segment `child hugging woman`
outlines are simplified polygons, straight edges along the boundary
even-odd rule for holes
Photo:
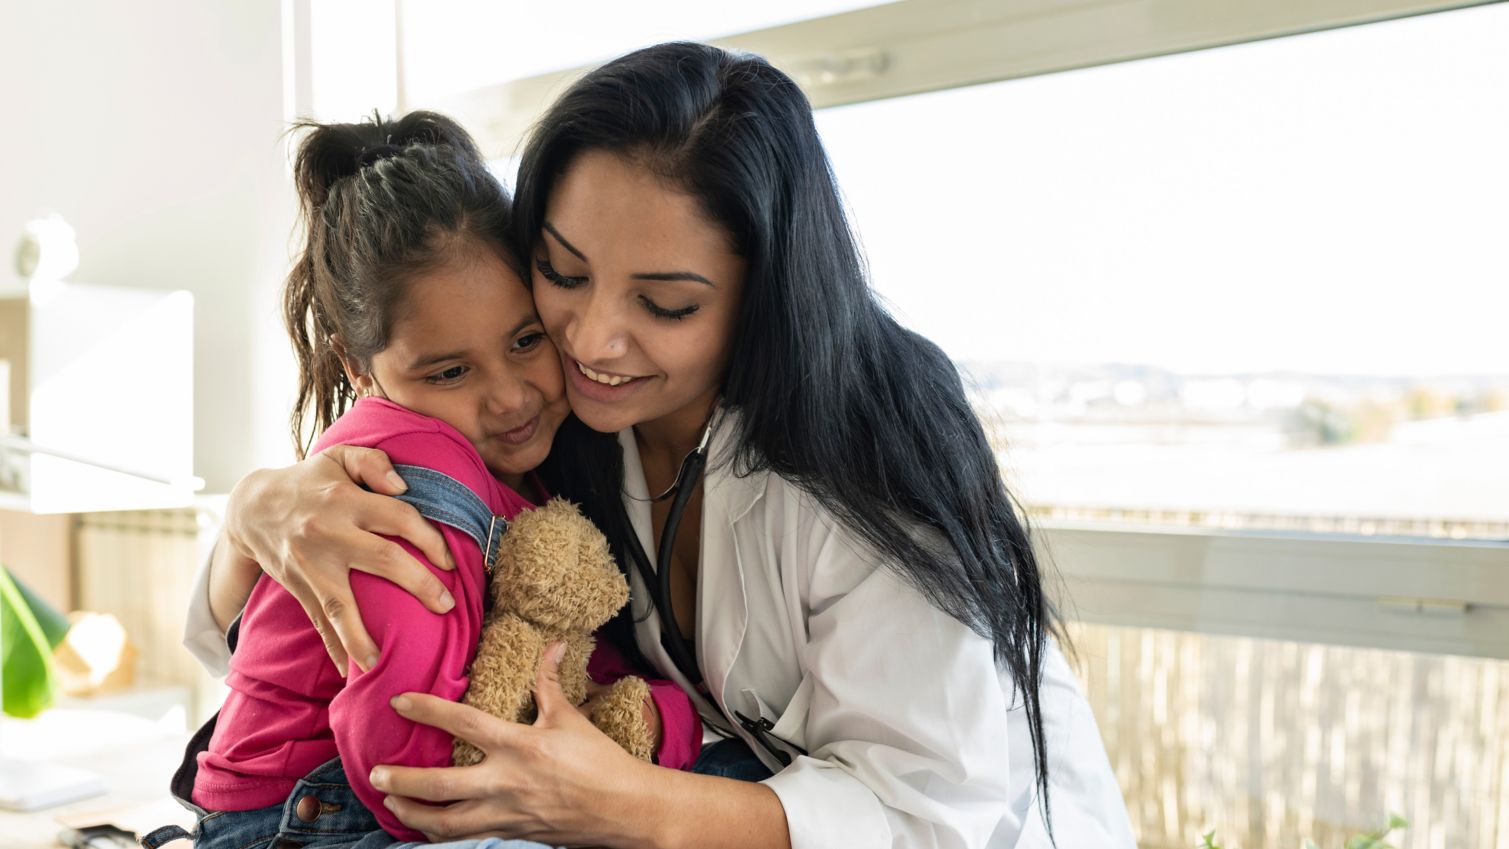
[[[443,615],[432,612],[402,587],[366,573],[353,578],[352,590],[379,652],[376,659],[341,670],[330,663],[320,636],[294,596],[270,578],[259,579],[243,611],[227,681],[230,691],[195,771],[174,786],[199,819],[192,837],[204,849],[250,849],[290,844],[377,849],[425,839],[388,812],[367,777],[374,764],[449,765],[454,741],[448,733],[401,718],[388,704],[397,694],[416,690],[456,701],[464,694],[482,626],[488,549],[507,520],[549,497],[533,471],[547,457],[557,430],[569,412],[558,354],[545,334],[526,284],[527,273],[509,244],[510,202],[465,131],[441,115],[416,111],[392,123],[377,118],[361,124],[305,124],[294,170],[308,241],[286,282],[285,317],[301,371],[291,430],[300,455],[340,444],[379,448],[430,484],[438,480],[457,512],[482,512],[481,529],[440,524],[453,564],[432,564],[414,546],[398,541],[441,580],[455,608]],[[700,731],[686,695],[668,682],[652,682],[648,715],[669,718],[659,761],[666,766],[689,767]],[[605,647],[592,660],[600,685],[622,674]],[[456,844],[475,847],[539,845],[489,839]],[[310,424],[319,435],[310,448],[303,437]]]

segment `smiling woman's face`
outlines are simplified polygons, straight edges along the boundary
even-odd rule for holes
[[[634,425],[685,420],[696,428],[712,410],[727,366],[746,268],[724,231],[704,215],[696,200],[633,161],[609,152],[593,151],[580,155],[556,181],[547,204],[545,224],[534,251],[534,295],[540,317],[559,350],[571,407],[583,422],[599,432],[615,432]]]

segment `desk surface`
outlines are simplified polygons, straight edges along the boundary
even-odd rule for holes
[[[68,827],[111,823],[139,834],[172,822],[189,828],[194,818],[172,800],[167,788],[188,738],[180,722],[156,722],[141,717],[107,711],[56,707],[29,721],[0,716],[0,756],[8,760],[39,761],[87,769],[102,775],[110,788],[108,794],[26,814],[0,810],[0,844],[7,849],[57,849],[59,832]]]

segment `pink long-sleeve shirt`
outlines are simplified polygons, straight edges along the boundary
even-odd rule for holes
[[[209,810],[251,810],[283,803],[301,777],[339,754],[351,787],[388,832],[403,840],[423,841],[423,835],[402,825],[382,804],[383,795],[367,779],[377,764],[429,767],[449,765],[453,739],[442,730],[404,720],[388,704],[394,695],[415,690],[458,701],[469,683],[466,674],[480,638],[486,581],[481,550],[471,538],[449,526],[438,525],[458,566],[453,572],[437,569],[406,541],[394,539],[434,573],[457,602],[450,613],[436,615],[400,586],[363,572],[351,572],[351,587],[366,627],[379,648],[379,662],[367,673],[352,663],[345,678],[330,663],[319,636],[294,597],[273,580],[262,576],[248,600],[227,681],[229,691],[208,750],[200,755],[193,799]],[[533,505],[492,476],[473,447],[453,427],[382,399],[361,399],[319,438],[315,451],[339,444],[379,448],[395,463],[422,466],[451,476],[476,493],[496,515],[510,518]],[[651,692],[662,719],[662,742],[657,761],[670,768],[690,768],[700,749],[701,725],[687,696],[669,681],[651,681]],[[597,682],[605,684],[632,672],[604,642],[588,668]]]

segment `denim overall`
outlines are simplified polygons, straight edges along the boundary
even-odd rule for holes
[[[177,839],[192,839],[196,849],[297,849],[304,846],[320,849],[406,849],[423,846],[438,846],[450,849],[551,849],[533,841],[488,838],[433,844],[402,842],[385,832],[351,788],[338,756],[300,778],[284,804],[248,811],[209,811],[191,802],[198,765],[197,754],[207,750],[218,720],[218,712],[192,736],[170,788],[176,801],[194,814],[197,820],[192,833],[174,825],[158,828],[140,839],[143,849],[156,849]],[[398,498],[414,506],[426,519],[452,527],[473,539],[485,553],[485,563],[491,564],[508,522],[494,514],[474,492],[451,477],[425,467],[395,465],[409,488]],[[770,775],[740,740],[725,740],[704,749],[693,771],[757,781]],[[239,634],[239,616],[227,631],[227,646],[234,652]]]

